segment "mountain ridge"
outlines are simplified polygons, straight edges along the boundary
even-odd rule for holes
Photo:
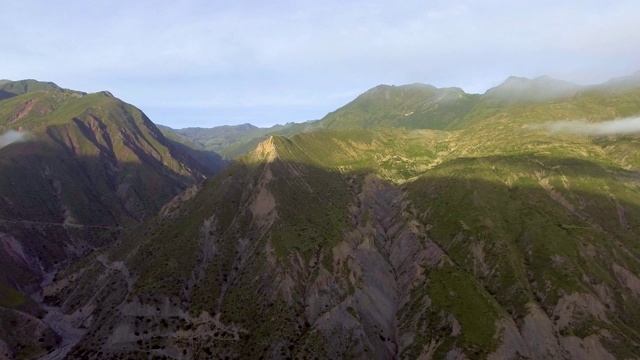
[[[0,304],[0,320],[3,329],[18,327],[32,330],[33,336],[20,336],[0,330],[0,357],[25,357],[44,352],[62,341],[52,321],[58,321],[47,308],[32,299],[53,272],[70,262],[87,255],[115,240],[119,234],[160,210],[165,203],[191,185],[220,170],[223,165],[220,158],[209,157],[206,163],[193,158],[193,152],[180,147],[166,139],[142,111],[104,91],[91,94],[64,89],[50,83],[27,82],[3,83],[3,88],[23,91],[0,101],[0,133],[11,131],[24,137],[0,148],[0,232]]]
[[[207,143],[217,142],[214,149],[232,160],[249,151],[270,135],[278,135],[290,136],[320,128],[335,129],[363,128],[370,129],[383,127],[390,128],[450,130],[465,129],[484,119],[490,119],[500,115],[512,116],[526,107],[532,113],[540,113],[551,112],[553,108],[564,107],[565,120],[573,118],[580,119],[584,116],[576,107],[583,98],[601,96],[604,100],[611,93],[630,92],[640,87],[640,79],[636,73],[594,85],[579,85],[545,76],[540,76],[532,79],[512,76],[508,78],[501,84],[489,89],[484,94],[469,94],[457,87],[438,88],[432,85],[417,83],[406,85],[378,85],[368,90],[340,108],[329,113],[321,119],[304,123],[290,124],[280,129],[278,124],[270,128],[258,128],[246,133],[244,137],[226,137],[219,127],[208,129],[192,129],[191,140],[195,137],[199,137],[200,145],[206,147]],[[186,138],[183,130],[167,128],[163,131],[170,131]]]

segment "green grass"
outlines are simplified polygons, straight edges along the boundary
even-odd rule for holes
[[[25,295],[22,293],[10,287],[0,283],[0,306],[11,309],[15,309],[19,307],[25,303]]]
[[[453,267],[445,266],[434,271],[430,274],[429,287],[429,294],[435,306],[454,314],[462,329],[458,345],[468,351],[469,354],[475,354],[481,357],[489,354],[498,344],[494,338],[496,321],[500,318],[499,308],[493,301],[468,275]],[[443,350],[448,348],[442,346]]]

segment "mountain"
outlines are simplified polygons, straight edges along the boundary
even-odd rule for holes
[[[532,79],[512,76],[498,86],[487,90],[482,97],[502,104],[511,104],[520,102],[535,103],[570,98],[585,87],[568,82],[554,79],[547,76],[543,76]]]
[[[159,126],[160,130],[167,136],[172,138],[176,136],[192,144],[192,147],[208,151],[212,151],[225,157],[230,159],[234,159],[253,149],[257,144],[265,139],[270,134],[299,133],[298,129],[305,125],[301,124],[289,123],[284,125],[277,125],[267,128],[260,128],[250,124],[232,125],[226,125],[210,128],[192,128],[174,129],[164,126]]]
[[[0,85],[5,94],[13,94],[0,101],[0,136],[7,141],[0,141],[0,236],[0,321],[0,354],[12,354],[18,357],[31,357],[46,348],[52,348],[59,339],[46,321],[47,311],[28,296],[37,291],[51,272],[115,240],[120,233],[148,217],[155,215],[166,202],[192,185],[219,171],[223,165],[219,156],[207,164],[195,158],[193,152],[166,138],[140,110],[119,100],[107,92],[89,94],[63,89],[54,84],[28,80],[15,82],[3,81]],[[30,334],[6,332],[11,328],[19,328]]]
[[[244,124],[240,125],[227,125],[210,128],[194,128],[170,129],[174,133],[179,136],[192,142],[198,144],[201,148],[221,152],[234,143],[243,142],[262,135],[269,131],[266,129],[259,128],[250,124]]]
[[[467,94],[459,88],[438,89],[430,85],[413,84],[401,86],[380,85],[364,93],[346,105],[318,120],[301,123],[292,123],[265,128],[259,128],[249,124],[208,128],[189,128],[179,129],[161,128],[165,133],[170,132],[199,145],[200,148],[213,150],[228,158],[235,159],[250,151],[271,135],[291,136],[319,129],[332,129],[337,130],[359,128],[363,129],[384,128],[429,129],[443,129],[460,120],[472,109],[479,99],[479,95]]]
[[[42,82],[30,79],[30,80],[13,81],[7,80],[0,80],[0,100],[9,98],[27,93],[36,91],[55,90],[63,90],[54,83],[50,82]]]
[[[418,84],[402,86],[396,86],[380,85],[364,93],[348,104],[324,117],[319,122],[317,126],[330,129],[361,128],[367,129],[383,127],[414,129],[446,129],[450,123],[455,122],[466,114],[476,103],[479,95],[466,94],[461,88],[449,88],[439,89],[430,85]]]
[[[488,113],[459,130],[356,129],[312,131],[289,137],[272,136],[213,178],[173,199],[163,210],[95,258],[85,258],[57,275],[47,293],[47,301],[75,317],[84,336],[69,354],[71,358],[165,357],[180,358],[442,358],[552,358],[591,359],[634,358],[640,350],[640,237],[640,161],[636,158],[640,144],[636,135],[597,137],[551,133],[538,125],[563,114],[592,114],[593,121],[640,112],[640,90],[624,92],[589,92],[547,103],[517,103]]]
[[[598,87],[603,89],[614,90],[628,90],[640,87],[640,70],[630,75],[618,77],[605,82]]]
[[[483,94],[468,94],[459,88],[437,88],[431,85],[417,84],[399,86],[379,85],[367,91],[344,106],[328,114],[319,120],[296,124],[277,125],[270,128],[258,128],[250,124],[209,128],[162,129],[166,135],[168,131],[196,144],[202,149],[212,150],[230,159],[236,159],[247,152],[272,135],[290,136],[320,129],[342,130],[347,129],[377,129],[381,128],[410,129],[456,130],[470,128],[473,124],[499,116],[514,118],[524,114],[528,117],[535,115],[553,117],[546,120],[592,118],[594,112],[613,116],[609,112],[610,104],[605,104],[613,94],[617,96],[640,88],[639,73],[614,79],[598,85],[583,86],[545,76],[532,79],[512,76],[499,85],[488,90]]]
[[[171,142],[173,146],[179,149],[190,156],[202,167],[206,168],[211,173],[217,173],[228,164],[228,160],[223,159],[221,155],[214,150],[206,149],[201,145],[190,140],[178,134],[175,130],[165,126],[159,125],[155,125],[170,143]]]
[[[286,129],[295,135],[270,135],[217,174],[187,188],[143,220],[96,250],[49,274],[39,293],[45,308],[27,299],[19,305],[13,292],[6,291],[4,308],[23,314],[38,310],[21,329],[51,351],[46,357],[91,358],[216,358],[543,359],[596,359],[635,358],[640,351],[640,156],[638,134],[591,136],[552,131],[549,121],[580,119],[593,123],[640,115],[640,87],[611,88],[588,87],[571,95],[532,100],[496,101],[492,94],[464,96],[461,90],[412,85],[404,87],[379,87],[319,121]],[[15,334],[1,333],[6,354],[29,357],[36,341],[24,345]],[[401,115],[410,109],[421,109],[420,128],[412,128]],[[29,142],[20,142],[0,149],[24,149]],[[451,114],[445,127],[434,114]],[[158,198],[164,189],[152,190]]]

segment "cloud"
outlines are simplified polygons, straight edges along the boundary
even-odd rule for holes
[[[625,134],[640,133],[640,117],[632,117],[626,118],[594,123],[587,122],[583,120],[570,120],[549,122],[530,128],[541,128],[556,133],[564,133],[591,136],[597,136],[610,135]]]
[[[29,137],[29,133],[25,132],[20,132],[12,130],[0,135],[0,148],[2,148],[13,143],[18,142],[27,141]]]

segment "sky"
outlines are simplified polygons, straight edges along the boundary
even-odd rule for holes
[[[123,100],[139,107],[155,122],[173,127],[209,127],[247,123],[263,126],[318,119],[352,100],[363,92],[379,84],[400,85],[417,82],[442,87],[460,87],[470,93],[481,93],[512,76],[535,77],[544,75],[581,84],[592,84],[640,71],[640,1],[522,1],[476,0],[454,1],[401,0],[335,1],[154,0],[98,1],[0,0],[2,12],[0,24],[0,78],[15,80],[30,78],[54,82],[62,87],[89,92],[107,90]]]

